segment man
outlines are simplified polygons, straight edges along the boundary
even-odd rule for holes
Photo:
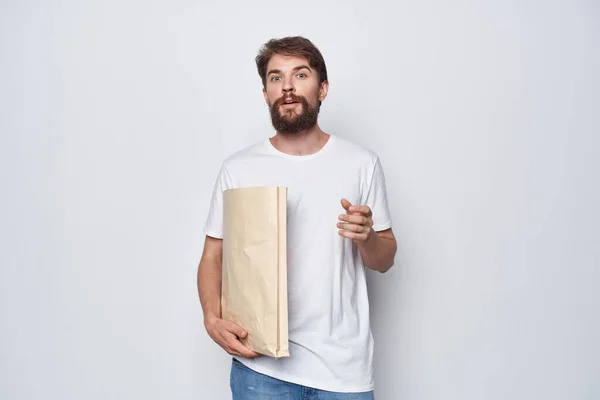
[[[384,273],[393,265],[397,246],[391,226],[383,170],[377,155],[336,135],[323,132],[317,122],[319,111],[328,91],[327,69],[320,51],[307,39],[299,36],[267,41],[256,58],[257,68],[263,84],[263,92],[276,132],[274,136],[233,154],[223,162],[214,189],[209,213],[205,228],[206,240],[198,271],[198,287],[206,329],[211,338],[233,357],[230,381],[234,400],[373,399],[373,339],[371,333],[365,267]],[[220,318],[220,298],[223,220],[223,189],[265,185],[277,185],[288,187],[288,316],[290,357],[278,359],[257,354],[245,347],[239,339],[248,335],[244,328]]]

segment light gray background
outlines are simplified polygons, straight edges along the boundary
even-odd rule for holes
[[[386,275],[369,273],[376,352],[377,399],[382,400],[490,400],[499,399],[590,400],[600,398],[599,203],[598,170],[600,83],[599,6],[597,1],[490,1],[336,2],[53,1],[2,1],[0,5],[0,165],[1,169],[0,396],[4,400],[229,399],[228,376],[229,358],[204,332],[195,279],[212,185],[222,158],[273,133],[253,60],[261,43],[273,37],[300,34],[311,38],[323,52],[330,72],[331,90],[322,110],[322,128],[374,149],[381,157],[388,181],[389,197],[400,247],[395,268]]]

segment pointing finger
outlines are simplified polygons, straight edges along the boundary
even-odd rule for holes
[[[371,216],[372,215],[372,211],[371,210],[368,206],[360,205],[351,205],[348,209],[348,211],[353,212],[357,212],[363,214],[367,216]]]

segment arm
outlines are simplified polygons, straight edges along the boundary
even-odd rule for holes
[[[207,236],[205,240],[205,245],[198,269],[197,280],[198,291],[204,316],[204,324],[209,336],[229,354],[250,358],[258,356],[259,354],[248,349],[239,339],[247,337],[248,333],[243,328],[232,322],[221,318],[221,282],[222,260],[222,240]]]
[[[198,268],[197,283],[200,300],[204,316],[205,323],[212,318],[220,317],[221,313],[220,305],[221,287],[222,249],[222,240],[206,236],[203,253]]]
[[[383,231],[377,232],[371,229],[370,233],[365,241],[358,241],[357,244],[359,251],[367,268],[383,273],[387,272],[394,264],[394,259],[397,249],[397,245],[395,237],[391,228]]]

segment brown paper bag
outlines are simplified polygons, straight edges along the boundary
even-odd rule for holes
[[[287,188],[272,186],[228,189],[224,191],[224,223],[221,306],[223,319],[231,320],[246,330],[249,335],[241,341],[254,352],[278,358],[289,356],[288,343],[287,270],[286,239],[286,220]]]

